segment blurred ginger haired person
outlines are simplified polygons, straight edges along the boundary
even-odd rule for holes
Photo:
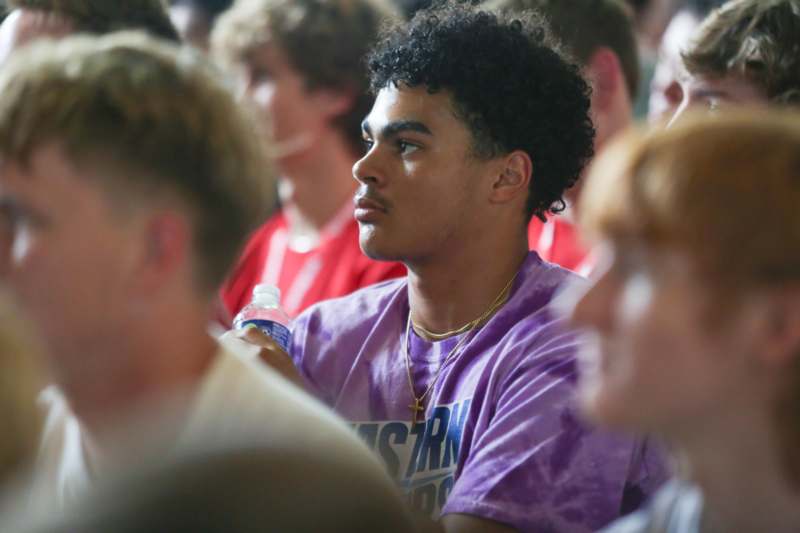
[[[136,30],[143,31],[155,37],[175,42],[179,41],[178,33],[172,24],[162,0],[8,0],[9,14],[0,26],[0,63],[4,62],[13,51],[39,37],[58,38],[77,33],[103,34],[126,30]]]
[[[800,118],[792,113],[738,111],[718,118],[696,117],[642,137],[626,136],[599,158],[584,191],[583,224],[603,244],[603,264],[591,288],[578,299],[571,316],[575,324],[589,329],[600,339],[594,350],[586,351],[580,387],[583,409],[597,422],[617,428],[653,433],[667,440],[677,455],[680,475],[657,495],[650,509],[608,529],[614,532],[659,531],[689,533],[719,531],[788,533],[797,531],[800,520],[800,245]]]

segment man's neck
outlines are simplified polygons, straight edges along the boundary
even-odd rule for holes
[[[109,348],[108,354],[112,354],[114,364],[102,367],[102,375],[91,376],[87,379],[60,384],[63,391],[73,411],[92,438],[97,447],[103,451],[107,438],[114,438],[115,433],[127,422],[133,422],[145,415],[159,412],[159,406],[171,405],[198,384],[208,370],[218,349],[216,342],[205,331],[206,323],[184,319],[174,321],[168,326],[144,328],[140,334],[134,334],[132,330],[118,336]],[[95,354],[100,359],[104,354]]]
[[[478,238],[454,250],[444,250],[435,257],[421,264],[409,264],[409,296],[412,322],[436,334],[454,330],[484,314],[520,269],[528,253],[527,238],[523,227],[517,236],[504,238],[486,233],[489,238]]]
[[[287,159],[281,162],[283,181],[280,188],[280,193],[290,230],[319,232],[339,213],[344,204],[351,201],[357,184],[352,175],[352,169],[355,159],[348,146],[343,142],[338,134],[331,134],[322,138],[312,151],[303,155]]]
[[[786,478],[786,469],[782,463],[774,427],[775,422],[769,409],[764,409],[760,412],[728,417],[731,422],[739,421],[735,424],[729,424],[728,429],[747,427],[747,432],[736,431],[727,433],[737,437],[723,441],[713,436],[717,431],[696,431],[694,440],[683,449],[690,479],[699,486],[703,493],[704,501],[703,531],[713,533],[731,531],[750,533],[765,531],[776,533],[788,533],[797,531],[797,525],[800,521],[800,488]]]

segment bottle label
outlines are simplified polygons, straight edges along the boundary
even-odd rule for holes
[[[288,353],[288,349],[290,337],[289,331],[287,327],[275,321],[260,319],[250,319],[241,322],[238,326],[238,329],[244,329],[251,325],[252,325],[258,328],[273,339]]]

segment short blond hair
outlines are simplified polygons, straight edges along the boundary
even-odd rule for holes
[[[180,41],[178,34],[170,20],[163,0],[8,0],[9,9],[27,9],[59,14],[73,22],[77,31],[95,34],[102,34],[126,30],[142,30],[154,36],[176,42]]]
[[[690,118],[667,130],[655,130],[647,134],[633,133],[617,141],[601,154],[590,172],[581,197],[581,223],[590,234],[615,240],[642,243],[649,247],[672,247],[686,251],[707,281],[712,294],[732,300],[746,291],[759,287],[778,288],[800,284],[800,115],[792,112],[740,110],[716,117],[699,116]],[[789,375],[790,385],[778,392],[777,427],[791,477],[800,484],[800,348],[798,346]]]
[[[276,44],[286,55],[293,68],[301,75],[309,89],[323,88],[350,91],[354,94],[354,102],[350,109],[334,121],[355,154],[363,150],[361,123],[370,110],[374,98],[370,95],[365,62],[366,55],[377,40],[379,31],[383,24],[399,19],[389,0],[237,0],[232,8],[219,18],[212,35],[212,52],[224,64],[235,64],[245,62],[254,50],[270,42]]]
[[[141,34],[123,33],[101,37],[73,37],[57,42],[39,42],[22,51],[0,70],[0,157],[25,164],[33,151],[50,142],[58,145],[72,164],[103,167],[101,186],[107,187],[118,201],[143,206],[168,199],[186,212],[193,225],[196,280],[202,288],[211,291],[223,281],[249,233],[264,220],[275,202],[274,177],[262,151],[263,140],[230,91],[200,55],[187,48],[179,49]]]

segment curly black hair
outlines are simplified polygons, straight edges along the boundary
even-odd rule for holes
[[[527,205],[528,215],[544,219],[546,212],[558,213],[566,207],[562,196],[578,179],[586,163],[593,155],[594,130],[589,113],[590,89],[577,67],[565,58],[547,32],[544,22],[532,13],[508,15],[497,15],[464,5],[447,4],[417,13],[409,24],[388,29],[367,59],[372,91],[377,92],[390,84],[411,87],[425,86],[431,94],[445,90],[450,94],[455,112],[472,133],[474,155],[483,158],[490,158],[516,150],[524,150],[533,160],[533,173]]]

